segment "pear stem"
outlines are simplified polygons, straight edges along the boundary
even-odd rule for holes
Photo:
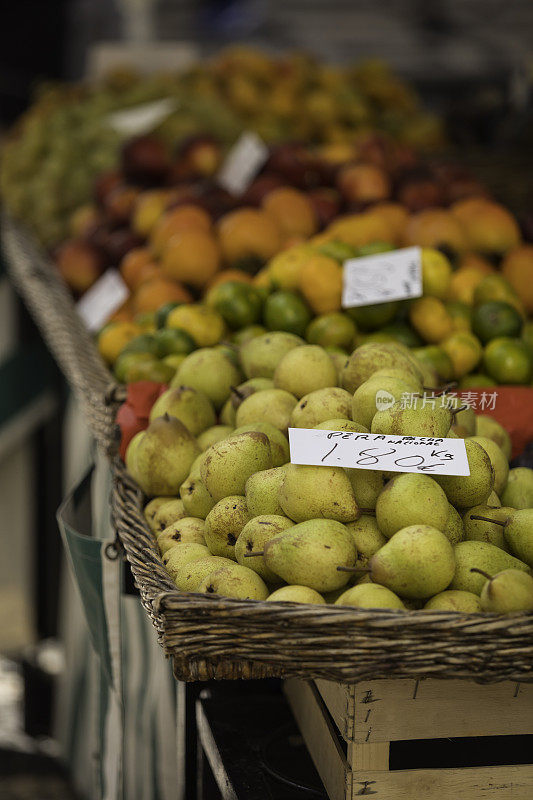
[[[243,553],[244,557],[249,557],[262,556],[264,555],[264,551],[251,551],[253,552]]]
[[[346,566],[337,566],[337,571],[356,573],[360,572],[363,573],[371,573],[371,567],[360,567],[352,566],[354,567]]]
[[[496,519],[493,519],[478,515],[470,515],[470,519],[473,520],[485,521],[487,522],[496,524],[505,527],[507,523]]]
[[[471,567],[470,572],[477,573],[483,576],[488,580],[492,580],[492,576],[483,570],[482,570],[478,568],[472,568]]]
[[[246,396],[235,387],[230,387],[231,392],[237,396],[240,400],[244,400]]]

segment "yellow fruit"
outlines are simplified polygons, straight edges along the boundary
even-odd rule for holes
[[[223,318],[215,310],[199,304],[192,304],[178,306],[170,312],[167,318],[167,327],[181,329],[188,333],[194,340],[199,347],[207,347],[212,346],[220,342],[225,334],[225,324]]]
[[[115,362],[123,348],[134,338],[142,332],[141,326],[133,323],[124,321],[118,321],[105,327],[98,338],[98,350],[103,359],[110,365]]]
[[[193,228],[176,233],[170,238],[164,247],[161,260],[161,268],[164,275],[169,278],[200,288],[204,287],[214,276],[220,267],[220,253],[217,241],[211,233]]]
[[[336,221],[328,228],[327,233],[331,234],[334,238],[353,246],[358,247],[378,241],[382,241],[386,242],[391,241],[392,233],[391,226],[379,215],[373,215],[370,211],[365,213],[347,216]]]
[[[294,290],[298,288],[300,275],[302,266],[306,263],[313,254],[313,249],[307,244],[295,246],[274,256],[269,262],[267,268],[270,282],[278,288],[289,290]]]
[[[526,309],[530,314],[533,313],[533,245],[523,245],[510,251],[505,258],[502,267],[502,273],[517,293]]]
[[[312,204],[304,193],[291,187],[282,186],[269,192],[262,201],[262,207],[275,221],[285,238],[291,236],[299,236],[307,238],[317,230],[317,218]]]
[[[452,268],[450,263],[446,256],[436,249],[430,248],[422,248],[422,269],[423,295],[432,296],[443,300],[448,297],[452,274]]]
[[[472,305],[474,300],[474,292],[476,288],[486,276],[486,273],[476,266],[466,266],[460,268],[452,275],[449,290],[449,299]]]
[[[314,254],[302,265],[298,285],[301,293],[316,315],[339,310],[341,306],[343,268],[333,258],[320,254]]]
[[[426,342],[433,343],[439,343],[453,332],[453,321],[443,302],[437,298],[428,296],[417,299],[412,302],[409,312],[409,316],[412,326],[416,331]]]
[[[464,331],[454,333],[441,343],[441,348],[446,352],[453,364],[453,368],[454,378],[460,378],[472,371],[480,361],[483,354],[483,348],[481,342],[474,334]]]

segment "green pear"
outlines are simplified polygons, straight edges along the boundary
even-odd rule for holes
[[[410,358],[395,342],[371,342],[360,345],[348,358],[342,372],[341,386],[353,394],[358,387],[362,384],[374,373],[383,368],[395,368],[404,370],[420,380],[423,378],[420,369],[415,360]]]
[[[533,508],[533,470],[526,467],[516,467],[509,471],[507,484],[500,495],[503,505],[518,509]]]
[[[474,435],[476,428],[476,416],[473,408],[468,406],[464,409],[464,404],[460,397],[454,397],[446,394],[446,402],[453,411],[463,407],[463,410],[457,412],[454,416],[451,428],[460,438],[466,438]]]
[[[529,611],[533,611],[533,578],[529,575],[516,569],[506,569],[492,576],[486,575],[487,580],[481,592],[480,598],[482,610],[489,613],[506,614]]]
[[[209,555],[195,561],[185,564],[178,569],[173,579],[178,589],[187,592],[196,592],[197,588],[202,581],[217,568],[235,564],[232,560],[218,556]]]
[[[503,490],[507,483],[509,471],[509,463],[503,452],[493,440],[486,437],[476,436],[471,436],[468,440],[477,442],[485,451],[489,457],[494,471],[494,490],[498,496]]]
[[[387,408],[376,412],[372,420],[371,433],[390,435],[419,436],[442,438],[446,437],[451,425],[452,415],[450,409],[443,407],[436,400],[434,409],[430,404],[423,406],[424,400],[419,398],[413,398],[404,409],[402,402],[396,402]]]
[[[226,426],[234,428],[236,423],[236,411],[234,407],[232,401],[231,397],[226,400],[220,412],[219,419],[220,423]]]
[[[426,599],[446,589],[453,577],[455,568],[454,550],[445,535],[436,528],[428,525],[412,525],[399,530],[370,560],[369,564],[371,569],[370,575],[373,582],[383,585],[400,596],[413,599]]]
[[[270,445],[266,435],[258,432],[251,432],[237,435],[217,443],[209,448],[206,452],[206,457],[200,471],[202,482],[211,496],[217,501],[230,495],[243,495],[246,482],[249,477],[256,472],[271,468],[272,464]]]
[[[326,602],[323,596],[313,589],[306,586],[296,585],[288,585],[278,588],[267,597],[267,601],[276,602],[285,602],[311,604],[325,604]]]
[[[325,347],[325,349],[334,363],[337,375],[337,385],[341,385],[343,370],[346,364],[348,357],[348,353],[341,348],[330,346]]]
[[[180,567],[210,555],[208,547],[205,545],[197,543],[176,543],[163,554],[162,559],[173,581],[175,581],[176,575]]]
[[[335,418],[337,419],[329,419],[312,427],[318,430],[341,431],[349,431],[363,433],[369,433],[370,431],[364,426],[354,422],[349,419]],[[293,427],[305,427],[296,425]]]
[[[260,471],[250,476],[245,485],[245,494],[248,510],[252,517],[268,514],[283,515],[283,511],[278,499],[279,491],[283,482],[285,474],[285,467],[278,467],[272,469]]]
[[[236,427],[263,422],[269,423],[283,432],[287,432],[292,411],[297,402],[296,397],[286,391],[278,389],[272,389],[254,393],[244,400],[237,410],[236,417]]]
[[[463,521],[460,514],[457,511],[451,504],[448,504],[448,517],[445,525],[442,531],[453,546],[465,538]]]
[[[503,506],[498,496],[494,490],[493,490],[489,496],[486,502],[487,506],[491,507],[492,508],[499,507]]]
[[[400,529],[415,525],[429,525],[442,531],[446,525],[449,514],[449,506],[445,493],[436,481],[428,475],[413,473],[402,473],[397,475],[388,481],[377,499],[376,510],[376,520],[379,528],[386,537],[390,538]]]
[[[179,520],[188,515],[183,503],[180,499],[168,498],[169,502],[160,506],[154,516],[154,527],[157,535],[165,529],[171,524]]]
[[[258,377],[247,380],[236,387],[232,387],[231,394],[231,402],[235,411],[246,398],[255,392],[275,388],[274,383],[271,379]]]
[[[162,530],[165,526],[161,527],[156,520],[157,514],[162,507],[170,503],[178,503],[177,507],[181,513],[181,516],[185,516],[184,510],[181,501],[177,498],[171,498],[167,496],[155,497],[145,505],[143,513],[146,520],[152,532],[156,534]],[[179,513],[176,519],[180,518]]]
[[[235,429],[233,435],[238,435],[242,433],[255,432],[259,432],[265,434],[269,440],[272,457],[272,463],[275,468],[283,465],[289,461],[290,456],[288,440],[284,433],[270,423],[264,422],[257,422],[246,425],[243,425]]]
[[[198,443],[202,450],[204,451],[217,442],[229,437],[233,432],[233,427],[228,425],[218,424],[210,427],[201,433],[197,438]]]
[[[447,496],[450,503],[456,507],[464,509],[486,502],[493,489],[494,479],[494,472],[488,455],[480,445],[470,439],[465,439],[465,446],[470,472],[470,476],[459,476],[435,475],[435,479],[443,489]]]
[[[239,599],[266,600],[270,591],[259,575],[247,567],[236,564],[230,566],[223,566],[216,569],[207,576],[197,587],[196,591],[199,593],[212,594]]]
[[[377,377],[372,376],[357,388],[352,398],[351,415],[352,419],[370,429],[374,417],[377,412],[396,402],[400,402],[403,396],[407,396],[409,402],[417,390],[413,390],[413,384],[417,385],[419,381],[408,382],[398,378],[381,375]]]
[[[357,506],[363,509],[371,510],[375,509],[378,498],[384,486],[385,477],[383,471],[378,471],[363,469],[344,469],[352,486]]]
[[[203,451],[196,457],[191,466],[189,473],[188,478],[200,478],[202,465],[204,464],[207,456],[207,451]]]
[[[190,387],[199,391],[209,398],[215,409],[219,410],[230,396],[231,386],[236,386],[242,382],[243,376],[240,370],[223,351],[212,348],[200,348],[187,356],[179,367],[171,383],[171,388],[182,386]]]
[[[362,514],[357,521],[346,523],[347,530],[352,534],[358,554],[356,562],[356,567],[366,567],[370,558],[387,542],[387,539],[380,530],[377,524],[375,517],[367,514]]]
[[[136,459],[137,450],[140,443],[144,437],[146,431],[142,430],[132,437],[127,447],[124,462],[129,473],[136,482],[139,483],[139,477],[137,472]]]
[[[493,508],[484,503],[471,508],[464,512],[463,516],[463,520],[465,535],[465,539],[469,541],[484,541],[494,545],[508,552],[510,552],[505,539],[503,524],[514,510],[503,507]],[[477,519],[478,515],[485,519]],[[493,522],[488,520],[496,520]]]
[[[424,606],[424,610],[435,611],[445,611],[465,613],[480,613],[482,609],[479,596],[469,591],[453,590],[447,590],[432,597]]]
[[[215,504],[214,500],[199,477],[195,478],[190,477],[180,486],[180,495],[185,511],[188,515],[203,519],[204,520]]]
[[[488,438],[494,441],[501,449],[508,462],[511,459],[512,447],[511,439],[508,433],[500,423],[492,417],[484,415],[476,415],[475,422],[475,435]]]
[[[454,576],[449,588],[472,592],[479,595],[483,587],[485,579],[478,574],[470,571],[474,568],[480,569],[492,575],[506,569],[517,569],[529,572],[527,565],[494,545],[480,541],[464,541],[457,544],[454,549],[456,565]]]
[[[160,533],[157,538],[157,544],[162,555],[176,543],[189,543],[206,544],[204,535],[205,525],[203,520],[190,517],[186,517],[171,524]]]
[[[533,569],[533,509],[520,509],[512,512],[505,522],[503,530],[505,539],[513,554]]]
[[[235,545],[242,530],[251,519],[244,496],[227,496],[216,504],[206,517],[204,534],[207,545],[211,554],[225,557],[235,560]]]
[[[299,398],[323,388],[333,387],[337,386],[337,373],[335,365],[327,352],[321,346],[305,344],[291,350],[279,361],[274,374],[274,384],[276,388],[284,390]]]
[[[263,551],[265,543],[276,534],[293,526],[293,522],[286,517],[278,515],[260,515],[247,522],[239,535],[235,547],[235,556],[238,563],[255,571],[267,582],[271,584],[279,584],[280,578],[266,566],[263,556],[250,556],[246,554]]]
[[[390,378],[395,378],[402,381],[410,386],[410,391],[414,393],[422,394],[424,390],[424,382],[418,377],[413,374],[413,372],[408,369],[390,367],[388,368],[382,368],[372,373],[369,379],[374,379],[383,377]]]
[[[368,583],[351,587],[338,597],[334,604],[338,606],[351,606],[362,608],[399,609],[405,610],[405,606],[401,599],[393,592],[384,586],[376,584]]]
[[[297,522],[320,518],[324,518],[344,522],[356,520],[359,514],[350,482],[343,468],[289,464],[285,468],[284,479],[279,492],[278,499],[285,515]]]
[[[256,377],[273,378],[276,366],[286,353],[304,343],[303,339],[290,333],[284,332],[270,332],[250,340],[241,346],[239,355],[241,364],[246,377],[250,379]]]
[[[167,415],[152,420],[135,450],[134,464],[137,475],[137,481],[146,495],[177,495],[181,484],[187,477],[193,461],[200,452],[199,446],[184,424],[175,418]]]
[[[150,412],[150,421],[167,414],[180,420],[193,436],[197,436],[208,428],[214,425],[216,420],[215,412],[212,403],[206,395],[196,389],[184,386],[177,386],[162,393],[155,402]]]
[[[319,592],[329,592],[347,584],[350,572],[340,571],[338,567],[353,567],[357,556],[356,548],[351,534],[342,524],[330,519],[313,519],[296,525],[276,535],[265,544],[264,551],[265,562],[269,569],[288,583],[307,586]]]
[[[293,409],[290,418],[290,427],[312,428],[327,420],[341,418],[349,420],[351,409],[351,395],[344,390],[337,387],[330,387],[317,390],[303,396]]]

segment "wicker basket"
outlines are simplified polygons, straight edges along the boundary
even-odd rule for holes
[[[125,388],[114,381],[98,353],[93,340],[78,315],[71,295],[54,265],[26,230],[4,214],[2,218],[2,246],[6,259],[8,271],[17,290],[25,302],[49,348],[78,399],[86,416],[88,425],[100,446],[110,455],[115,454],[118,444],[117,431],[115,420],[119,404],[125,399]]]
[[[385,678],[471,678],[481,682],[513,681],[533,683],[533,614],[497,616],[435,612],[370,611],[328,606],[303,606],[217,598],[177,591],[164,566],[142,512],[142,493],[127,473],[121,461],[116,458],[114,466],[113,517],[144,605],[156,629],[165,652],[172,657],[175,676],[181,680],[231,679],[288,676],[326,679],[343,682]]]

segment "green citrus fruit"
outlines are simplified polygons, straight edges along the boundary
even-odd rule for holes
[[[461,390],[468,390],[472,388],[488,388],[497,386],[497,383],[487,375],[482,373],[472,373],[465,376],[459,381],[458,388]]]
[[[154,335],[146,333],[135,337],[123,348],[120,355],[128,353],[147,353],[157,357],[159,356],[159,347]]]
[[[169,302],[159,308],[155,313],[155,324],[156,328],[160,329],[166,327],[167,318],[170,312],[179,305],[182,303],[173,302]]]
[[[439,379],[443,382],[451,380],[453,376],[453,364],[448,354],[437,345],[429,345],[415,349],[413,353],[418,361],[429,366],[435,370]]]
[[[363,257],[372,255],[376,255],[382,253],[391,251],[394,249],[393,245],[387,242],[377,241],[358,247],[356,251],[356,257]]]
[[[499,300],[494,300],[482,304],[476,307],[473,312],[472,323],[472,330],[484,344],[485,343],[495,338],[504,337],[516,337],[520,335],[523,324],[523,320],[516,308],[506,302]]]
[[[345,311],[361,330],[368,331],[373,331],[381,328],[391,322],[394,318],[398,309],[399,305],[397,301],[392,301],[378,304],[349,308]]]
[[[157,360],[152,354],[139,352],[141,353],[124,353],[120,355],[114,365],[114,374],[117,380],[121,383],[126,383],[130,382],[128,377],[140,362],[151,363],[157,362]]]
[[[382,332],[391,335],[395,341],[399,341],[409,348],[420,347],[423,345],[423,341],[413,329],[407,324],[400,322],[395,322],[382,327]]]
[[[323,244],[318,247],[318,252],[332,258],[341,263],[348,259],[356,257],[357,253],[357,249],[346,243],[338,241],[331,241]]]
[[[249,326],[258,322],[260,318],[263,301],[258,291],[254,287],[244,283],[235,281],[230,281],[221,284],[210,290],[206,298],[206,303],[220,313],[229,327],[234,330]]]
[[[249,341],[266,333],[266,329],[261,325],[254,325],[248,326],[239,331],[235,332],[231,338],[232,341],[239,346]]]
[[[322,346],[322,347],[333,346],[344,348],[351,351],[357,330],[355,324],[347,315],[340,312],[330,312],[319,316],[312,320],[306,331],[306,338],[309,343]]]
[[[268,330],[285,331],[303,337],[312,315],[307,305],[299,295],[289,291],[278,291],[271,294],[267,299],[264,306],[263,313],[264,322]]]
[[[527,384],[531,378],[533,367],[533,360],[527,345],[521,340],[504,337],[491,340],[486,346],[484,353],[484,366],[487,373],[499,384]]]
[[[191,336],[183,330],[170,328],[165,328],[155,332],[154,337],[158,346],[158,356],[162,358],[171,354],[188,354],[193,351],[196,347],[195,343]]]

